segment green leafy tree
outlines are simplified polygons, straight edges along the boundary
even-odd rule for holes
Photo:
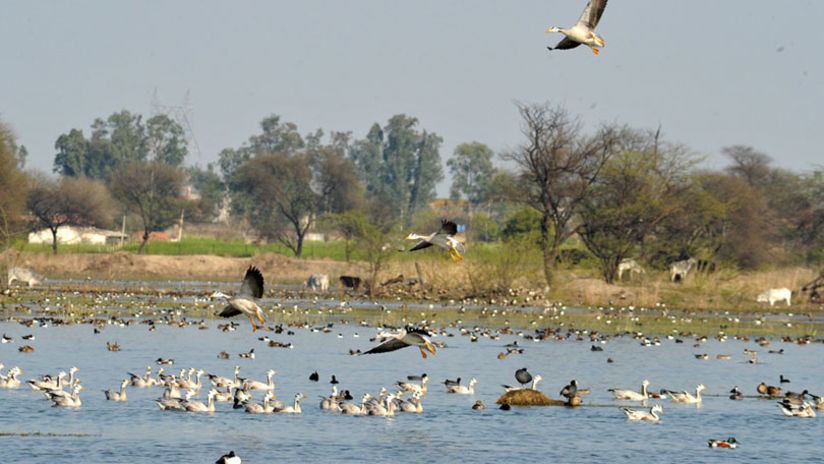
[[[200,195],[200,199],[193,206],[192,214],[187,213],[187,215],[196,221],[207,221],[212,219],[221,207],[226,193],[226,186],[217,172],[214,165],[210,163],[205,169],[195,166],[186,169],[186,173],[190,182],[194,188]]]
[[[182,206],[181,194],[184,177],[183,173],[171,166],[158,162],[131,161],[121,164],[113,174],[110,183],[110,190],[115,198],[125,205],[130,211],[140,216],[144,233],[137,253],[141,254],[150,237],[150,232],[163,230],[173,224],[180,213]]]
[[[24,217],[29,181],[28,176],[20,169],[18,160],[15,156],[15,139],[12,130],[0,120],[0,193],[0,242],[0,252],[8,249],[16,238],[25,231],[25,222]]]
[[[28,209],[35,218],[36,226],[48,228],[52,233],[52,248],[55,255],[58,251],[58,242],[57,237],[58,229],[64,225],[105,227],[111,223],[113,207],[110,195],[105,186],[98,182],[83,178],[64,177],[58,180],[39,177],[30,191],[27,202]]]
[[[391,206],[392,217],[401,218],[407,226],[411,221],[416,211],[427,206],[435,197],[435,187],[443,177],[439,151],[442,139],[434,133],[419,132],[416,127],[419,120],[401,114],[393,116],[382,129],[375,123],[364,140],[353,142],[350,156],[355,163],[360,179],[369,195]]]
[[[618,151],[609,159],[588,196],[582,201],[580,211],[581,223],[576,230],[590,252],[600,261],[605,281],[612,284],[616,276],[618,265],[634,247],[640,246],[646,237],[667,218],[682,211],[684,207],[684,193],[689,187],[689,170],[696,162],[694,157],[682,147],[665,145],[659,142],[659,133],[632,131],[624,134]]]
[[[186,137],[185,132],[182,126],[174,120],[164,114],[159,114],[146,121],[146,142],[148,146],[148,151],[152,160],[167,164],[174,167],[180,167],[188,153]]]
[[[288,155],[281,152],[257,157],[240,166],[234,177],[238,190],[235,196],[242,203],[246,205],[250,214],[249,218],[252,225],[263,237],[277,239],[293,252],[297,258],[301,256],[305,236],[311,226],[317,202],[317,194],[311,189],[312,175],[308,158],[304,155]]]
[[[470,207],[489,200],[491,187],[495,172],[492,162],[495,153],[485,144],[478,142],[460,144],[455,148],[453,156],[446,162],[452,176],[451,195],[452,199],[457,201],[464,197],[468,200]]]

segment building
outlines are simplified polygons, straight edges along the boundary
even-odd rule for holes
[[[121,240],[128,241],[129,239],[128,235],[124,235],[117,231],[105,230],[92,227],[81,227],[65,225],[57,228],[57,238],[58,244],[83,244],[106,245],[113,245],[120,244]],[[28,243],[36,243],[52,244],[53,238],[51,230],[46,228],[28,234]]]

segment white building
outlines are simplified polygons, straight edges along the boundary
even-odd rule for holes
[[[58,244],[81,244],[112,245],[119,244],[121,240],[127,241],[129,239],[128,235],[124,235],[117,231],[105,230],[92,227],[80,227],[65,225],[57,228],[57,238]],[[40,243],[51,244],[53,240],[51,229],[46,228],[41,230],[29,233],[28,238],[28,243]]]

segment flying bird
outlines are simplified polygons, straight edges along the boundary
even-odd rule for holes
[[[465,253],[466,247],[464,243],[456,239],[457,229],[457,224],[447,219],[443,219],[440,230],[428,235],[423,235],[411,233],[405,238],[408,240],[419,240],[418,243],[408,250],[410,252],[430,247],[435,245],[449,251],[450,256],[456,264],[459,260],[463,260],[461,253]]]
[[[566,37],[559,42],[554,48],[547,47],[549,50],[558,49],[562,50],[567,49],[571,49],[583,44],[587,45],[596,55],[600,52],[596,47],[604,47],[605,43],[604,38],[595,33],[595,29],[598,24],[606,6],[608,0],[590,0],[587,4],[577,23],[572,27],[567,29],[554,26],[546,30],[547,33],[558,32],[563,33]]]
[[[391,335],[389,339],[365,352],[362,354],[370,354],[394,351],[409,346],[415,346],[419,347],[422,357],[427,358],[424,347],[433,354],[437,353],[435,349],[428,337],[428,332],[424,330],[409,327],[396,334]]]
[[[231,317],[242,314],[248,315],[252,324],[253,332],[257,329],[254,319],[256,315],[263,327],[265,322],[262,316],[262,310],[255,301],[263,296],[264,279],[260,271],[255,266],[250,266],[247,270],[243,279],[240,290],[237,296],[231,297],[221,292],[215,292],[209,297],[214,298],[224,298],[228,304],[218,315],[222,317]]]

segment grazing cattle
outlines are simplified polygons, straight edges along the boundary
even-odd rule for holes
[[[791,306],[791,290],[787,288],[771,288],[766,291],[762,293],[757,296],[757,302],[769,302],[770,306],[773,306],[776,301],[786,300],[787,306]]]
[[[29,287],[42,283],[42,277],[30,269],[18,267],[13,267],[8,270],[8,287],[15,280],[27,283]]]
[[[644,269],[632,258],[625,258],[620,261],[618,265],[617,271],[618,275],[618,280],[621,280],[623,273],[629,271],[629,277],[631,278],[633,273],[642,274],[640,273],[645,273]]]
[[[343,289],[348,288],[352,289],[357,292],[361,284],[361,278],[356,276],[340,276],[339,279]]]
[[[689,258],[689,259],[678,261],[671,264],[671,281],[675,282],[683,280],[687,275],[691,268],[696,265],[697,261],[695,258]]]
[[[319,291],[324,293],[328,291],[329,284],[329,280],[327,275],[323,274],[315,274],[310,276],[305,284],[305,288],[309,289],[316,292]]]

